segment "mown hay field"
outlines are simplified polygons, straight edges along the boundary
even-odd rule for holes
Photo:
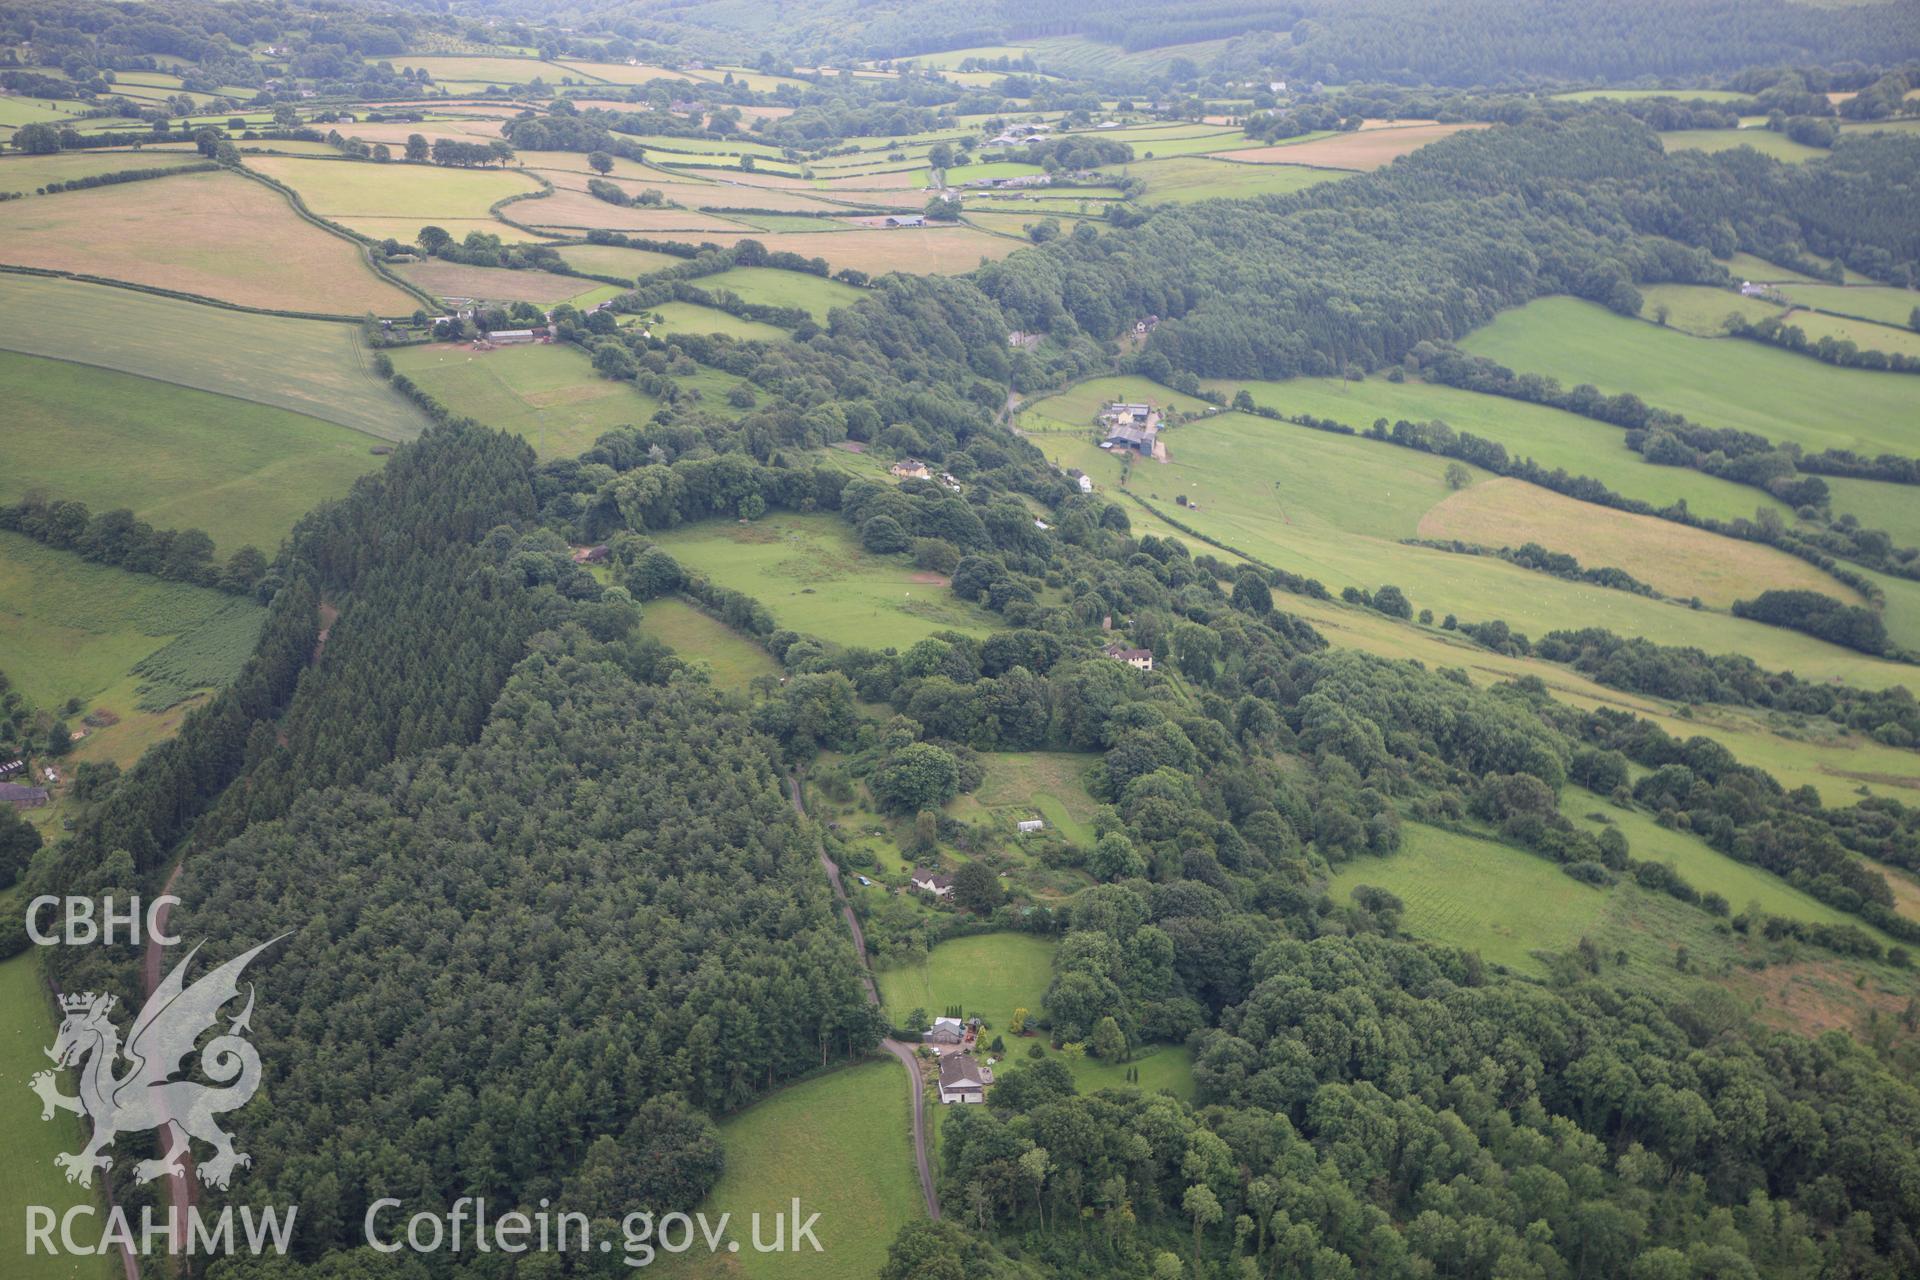
[[[300,219],[280,192],[228,172],[201,172],[0,204],[0,263],[69,271],[186,292],[253,307],[330,314],[408,315],[417,300],[375,274],[357,245]]]
[[[686,260],[669,254],[609,245],[567,245],[558,250],[562,259],[575,269],[597,275],[622,277],[632,279],[683,264]]]
[[[505,197],[539,190],[539,184],[528,175],[511,169],[474,168],[261,156],[248,162],[250,167],[295,189],[312,211],[326,217],[403,217],[435,222],[439,219],[487,219],[491,205]]]
[[[0,337],[0,347],[99,366],[292,411],[390,440],[411,439],[426,427],[424,416],[380,379],[354,325],[239,312],[107,286],[64,280],[15,276],[5,280],[9,300],[33,316],[33,323],[9,326]]]
[[[494,267],[479,267],[437,260],[396,267],[396,274],[436,297],[478,299],[493,302],[523,301],[550,306],[598,289],[600,282],[536,269],[511,270]]]
[[[1847,448],[1868,454],[1920,452],[1920,379],[1911,375],[1841,368],[1755,342],[1702,339],[1616,315],[1598,305],[1567,297],[1551,297],[1506,312],[1459,342],[1463,348],[1519,371],[1554,375],[1567,387],[1587,381],[1608,392],[1632,391],[1654,407],[1677,411],[1706,426],[1754,431],[1776,442],[1794,441],[1810,449]]]
[[[1348,176],[1338,170],[1247,163],[1242,159],[1218,159],[1207,156],[1187,156],[1136,162],[1104,170],[1115,175],[1136,177],[1147,183],[1143,199],[1149,203],[1184,203],[1213,198],[1244,198],[1258,195],[1287,194]]]
[[[1575,881],[1550,860],[1498,843],[1415,823],[1405,823],[1401,849],[1383,857],[1363,856],[1337,867],[1327,890],[1337,903],[1346,904],[1356,886],[1366,885],[1388,890],[1405,904],[1404,927],[1412,935],[1479,953],[1483,959],[1524,972],[1545,972],[1539,954],[1568,951],[1601,923],[1609,891]]]
[[[0,446],[9,462],[0,472],[0,502],[12,502],[37,489],[56,499],[84,501],[96,513],[125,506],[157,528],[200,528],[212,537],[221,556],[250,543],[271,555],[297,519],[318,502],[343,495],[355,479],[381,464],[369,451],[374,439],[360,432],[283,409],[100,368],[0,351]]]
[[[573,456],[590,447],[599,436],[618,426],[644,424],[661,405],[629,383],[602,378],[579,348],[560,344],[530,344],[477,352],[462,344],[429,344],[392,351],[395,368],[455,413],[522,436],[544,458]]]
[[[1484,125],[1452,124],[1424,124],[1352,132],[1309,141],[1230,151],[1231,159],[1244,162],[1307,165],[1364,171],[1378,168],[1431,143],[1467,129],[1489,127]]]
[[[1864,603],[1857,592],[1803,560],[1762,544],[1735,540],[1665,520],[1597,506],[1511,478],[1493,478],[1468,486],[1432,507],[1418,521],[1421,538],[1459,541],[1491,548],[1516,547],[1532,542],[1556,551],[1577,544],[1584,568],[1634,566],[1633,574],[1663,594],[1680,599],[1699,598],[1709,606],[1723,608],[1762,589],[1803,589],[1821,592],[1852,605]]]
[[[1783,323],[1803,330],[1809,342],[1818,342],[1824,338],[1852,342],[1860,351],[1876,351],[1886,354],[1920,358],[1920,332],[1905,327],[1797,308],[1783,317]]]
[[[1853,286],[1807,283],[1788,283],[1780,291],[1798,305],[1841,315],[1854,316],[1888,325],[1910,326],[1914,310],[1920,307],[1920,291],[1889,286]]]

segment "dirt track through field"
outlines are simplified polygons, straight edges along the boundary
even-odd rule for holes
[[[919,1063],[913,1046],[889,1037],[883,1040],[883,1047],[900,1061],[908,1074],[912,1134],[917,1170],[928,1215],[936,1221],[941,1217],[940,1203],[934,1185],[929,1156],[924,1091]],[[838,867],[827,855],[823,840],[817,839],[818,855],[853,940],[860,966],[860,975],[870,1004],[879,1005],[879,996],[869,968],[863,932],[847,898]],[[789,777],[789,787],[792,806],[801,817],[806,817],[799,778]]]

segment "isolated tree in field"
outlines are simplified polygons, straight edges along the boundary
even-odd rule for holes
[[[954,165],[954,152],[951,144],[945,142],[935,143],[928,153],[928,162],[933,170],[943,170]]]
[[[1456,461],[1448,464],[1444,474],[1445,481],[1449,487],[1454,490],[1462,489],[1472,484],[1472,473],[1467,467]]]
[[[587,159],[590,167],[600,174],[604,175],[610,172],[614,164],[614,157],[607,152],[595,150],[589,153]]]
[[[1089,1050],[1094,1057],[1109,1062],[1123,1061],[1127,1052],[1126,1038],[1115,1018],[1109,1015],[1102,1018],[1096,1026],[1090,1041]]]
[[[973,861],[963,865],[954,875],[953,896],[956,905],[983,915],[988,914],[1005,900],[1005,892],[996,873],[983,862]]]
[[[409,135],[405,144],[405,157],[407,161],[417,163],[424,163],[430,158],[430,149],[428,141],[422,134],[415,133]]]

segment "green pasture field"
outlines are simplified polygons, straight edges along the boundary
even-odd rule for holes
[[[1754,103],[1751,95],[1735,91],[1710,89],[1681,88],[1677,89],[1593,89],[1554,94],[1554,98],[1570,101],[1618,100],[1625,101],[1664,98],[1674,98],[1683,101],[1702,101],[1742,105]]]
[[[706,159],[715,157],[751,155],[759,159],[782,161],[782,148],[773,145],[754,141],[748,137],[721,139],[716,138],[637,135],[630,140],[643,148],[648,156],[670,165],[675,157],[684,154]]]
[[[674,333],[707,334],[721,334],[738,339],[778,342],[788,338],[786,331],[774,325],[742,318],[721,310],[694,303],[677,301],[661,304],[645,314],[657,318],[649,323],[657,337],[670,338]]]
[[[1209,406],[1197,397],[1184,395],[1142,376],[1126,375],[1096,378],[1076,384],[1033,402],[1019,416],[1019,426],[1026,433],[1064,432],[1090,438],[1096,427],[1097,416],[1108,403],[1151,403],[1162,412],[1198,412]]]
[[[326,216],[371,216],[420,219],[423,226],[438,219],[485,219],[492,204],[504,197],[540,189],[529,176],[510,169],[448,167],[279,157],[261,157],[248,160],[248,166],[295,189],[313,212]]]
[[[998,625],[994,614],[956,599],[939,576],[915,570],[904,557],[871,555],[860,548],[852,530],[836,516],[780,514],[745,525],[714,520],[661,533],[656,540],[683,565],[762,602],[782,626],[840,645],[904,648],[941,629],[984,636]]]
[[[1643,301],[1640,316],[1658,325],[1659,307],[1667,308],[1666,326],[1692,335],[1708,337],[1724,337],[1727,331],[1726,321],[1730,314],[1737,314],[1750,323],[1781,315],[1784,308],[1761,298],[1745,296],[1735,291],[1703,285],[1671,284],[1639,285]]]
[[[907,1079],[899,1062],[886,1055],[787,1086],[720,1123],[719,1132],[725,1151],[725,1171],[701,1208],[711,1222],[730,1212],[729,1232],[742,1243],[738,1252],[707,1255],[704,1244],[678,1259],[663,1256],[659,1266],[668,1276],[744,1277],[748,1280],[828,1280],[877,1274],[899,1229],[925,1212],[914,1167]],[[815,1233],[824,1251],[757,1253],[751,1246],[751,1215],[763,1215],[763,1240],[772,1236],[771,1215],[790,1211],[794,1195],[802,1196],[802,1217],[818,1211]]]
[[[380,467],[367,434],[286,410],[111,370],[0,351],[0,399],[8,408],[0,418],[0,447],[9,463],[0,473],[0,502],[16,501],[32,490],[86,503],[96,512],[125,507],[157,528],[200,528],[213,538],[222,556],[249,542],[271,555],[297,519],[318,502],[343,495],[357,477]]]
[[[1402,848],[1384,857],[1363,856],[1337,867],[1327,889],[1336,902],[1345,905],[1356,886],[1367,885],[1390,891],[1405,904],[1404,926],[1409,933],[1427,940],[1479,953],[1484,960],[1525,972],[1545,971],[1536,953],[1567,952],[1601,925],[1609,891],[1575,881],[1550,860],[1492,841],[1409,822],[1404,824]]]
[[[1831,508],[1835,514],[1853,514],[1864,527],[1886,531],[1899,547],[1920,545],[1920,495],[1910,486],[1880,481],[1828,476],[1822,476],[1829,489]]]
[[[1896,642],[1909,649],[1920,648],[1920,584],[1907,579],[1870,571],[1863,571],[1879,586],[1884,595],[1883,622],[1889,634]]]
[[[968,182],[1038,175],[1046,171],[1040,166],[1018,162],[998,161],[953,166],[945,171],[947,185],[964,187]]]
[[[1587,381],[1608,392],[1632,391],[1654,407],[1680,412],[1704,426],[1753,430],[1777,442],[1795,441],[1811,449],[1846,448],[1869,454],[1917,452],[1915,424],[1920,422],[1920,379],[1904,374],[1839,368],[1763,344],[1700,339],[1615,315],[1599,305],[1565,297],[1551,297],[1505,312],[1458,344],[1519,371],[1552,375],[1568,386]]]
[[[1350,174],[1331,170],[1272,164],[1258,165],[1200,156],[1183,156],[1107,167],[1103,172],[1119,177],[1134,176],[1146,182],[1145,201],[1179,203],[1218,198],[1245,198],[1258,195],[1289,194],[1328,181],[1340,180]]]
[[[780,675],[780,667],[765,649],[681,598],[663,598],[648,602],[643,608],[642,631],[669,645],[679,656],[691,664],[707,668],[717,686],[732,689],[745,689],[755,677]]]
[[[1087,772],[1096,757],[1076,752],[990,752],[979,755],[987,776],[973,792],[956,799],[948,809],[962,819],[999,815],[1015,821],[1036,815],[1045,819],[1050,827],[1074,844],[1089,848],[1093,842],[1093,818],[1098,805],[1086,789]]]
[[[1693,149],[1717,152],[1747,146],[1763,154],[1786,162],[1798,162],[1826,155],[1826,151],[1793,141],[1784,134],[1761,128],[1746,129],[1711,129],[1670,131],[1659,135],[1663,146],[1669,151]]]
[[[175,167],[199,160],[197,153],[104,150],[71,152],[48,155],[10,154],[0,159],[0,190],[30,194],[47,183],[68,181],[126,170]]]
[[[1735,279],[1770,283],[1779,282],[1812,282],[1813,278],[1747,253],[1735,253],[1722,264]]]
[[[1920,332],[1904,327],[1801,309],[1782,317],[1784,323],[1800,328],[1812,343],[1825,337],[1853,342],[1860,351],[1877,351],[1890,355],[1897,354],[1920,358]]]
[[[82,103],[76,102],[69,103],[62,101],[9,96],[0,98],[0,129],[9,133],[21,126],[33,123],[66,121],[85,108]]]
[[[1914,308],[1920,307],[1920,291],[1889,286],[1853,286],[1812,283],[1792,283],[1781,286],[1781,292],[1798,305],[1843,316],[1851,316],[1888,325],[1909,327]]]
[[[707,292],[729,290],[752,304],[802,308],[823,324],[831,307],[852,305],[866,296],[866,291],[839,281],[803,273],[763,267],[744,267],[701,278],[693,283]]]
[[[377,377],[355,325],[243,313],[129,290],[57,279],[7,276],[5,286],[11,304],[33,318],[33,323],[8,326],[0,336],[0,348],[94,365],[287,410],[390,440],[408,440],[425,428],[425,417]]]
[[[661,405],[631,383],[602,378],[582,352],[568,344],[530,344],[477,352],[461,344],[438,343],[397,349],[390,353],[396,368],[457,415],[470,416],[490,426],[517,434],[531,443],[542,458],[569,457],[586,450],[601,435],[617,426],[645,424]]]
[[[1228,412],[1170,432],[1168,465],[1140,461],[1131,467],[1130,490],[1220,542],[1321,581],[1336,592],[1349,585],[1371,590],[1390,582],[1404,588],[1415,606],[1473,621],[1500,618],[1527,634],[1585,626],[1602,616],[1614,630],[1668,644],[1695,645],[1711,652],[1745,652],[1768,668],[1789,669],[1816,680],[1836,676],[1875,687],[1893,683],[1920,685],[1916,669],[1857,654],[1795,632],[1526,570],[1492,557],[1463,555],[1401,544],[1419,533],[1421,517],[1452,493],[1444,479],[1447,459],[1357,438],[1340,436]],[[1052,435],[1035,438],[1056,465],[1081,467],[1102,489],[1118,488],[1123,461],[1080,438]],[[1563,536],[1545,543],[1593,565],[1605,564],[1586,550],[1587,521],[1567,518]],[[1617,566],[1644,578],[1648,566]],[[1178,494],[1199,505],[1179,512]],[[1589,508],[1571,503],[1564,510],[1582,516]],[[1476,485],[1487,475],[1468,467]]]
[[[1025,933],[997,932],[953,939],[935,945],[921,964],[883,968],[876,975],[884,1007],[896,1024],[918,1006],[930,1017],[943,1015],[949,1006],[961,1005],[966,1017],[981,1016],[992,1030],[1005,1033],[1017,1008],[1025,1008],[1034,1019],[1041,1015],[1043,999],[1052,979],[1053,941]]]
[[[1753,518],[1757,508],[1766,508],[1791,521],[1791,509],[1761,490],[1685,468],[1653,466],[1625,446],[1625,430],[1548,406],[1410,379],[1396,384],[1380,376],[1356,382],[1337,378],[1298,378],[1275,382],[1234,382],[1225,387],[1229,394],[1245,387],[1261,407],[1331,419],[1363,431],[1377,419],[1445,422],[1459,430],[1501,443],[1513,458],[1532,458],[1541,465],[1595,478],[1614,491],[1665,508],[1683,499],[1694,512],[1720,519]]]
[[[1652,817],[1638,810],[1617,808],[1600,797],[1570,784],[1560,795],[1560,811],[1578,827],[1596,835],[1610,824],[1627,837],[1630,858],[1666,864],[1701,893],[1720,893],[1736,915],[1755,903],[1767,914],[1817,923],[1853,924],[1888,940],[1856,917],[1840,912],[1769,872],[1722,854],[1693,834],[1660,826]],[[1595,821],[1589,814],[1603,814],[1607,822]]]
[[[80,1151],[87,1140],[86,1124],[72,1114],[58,1111],[50,1122],[41,1120],[39,1103],[25,1088],[30,1076],[51,1066],[41,1050],[53,1045],[57,1022],[35,949],[0,962],[0,1060],[0,1076],[16,1095],[0,1113],[0,1137],[9,1156],[0,1167],[0,1212],[9,1224],[6,1275],[17,1280],[103,1280],[122,1271],[117,1254],[108,1259],[50,1255],[43,1251],[27,1257],[24,1238],[12,1233],[25,1219],[28,1206],[44,1206],[61,1216],[72,1206],[97,1205],[96,1193],[68,1182],[54,1159],[57,1154]],[[70,1078],[62,1078],[62,1091],[71,1093],[75,1086]],[[21,905],[8,896],[6,902],[10,914]]]
[[[560,257],[575,269],[597,275],[606,275],[634,279],[671,267],[683,264],[685,260],[669,254],[609,245],[567,245],[559,249]]]
[[[87,561],[77,554],[49,548],[18,534],[0,531],[0,659],[9,678],[32,705],[54,709],[73,697],[88,702],[127,676],[135,665],[179,637],[221,619],[234,598],[210,589],[171,582]],[[113,707],[124,716],[132,707]]]
[[[1084,1054],[1064,1059],[1079,1092],[1084,1094],[1106,1089],[1137,1088],[1146,1093],[1166,1092],[1190,1104],[1194,1100],[1193,1055],[1184,1045],[1149,1045],[1137,1049],[1131,1061],[1108,1063]],[[1014,1065],[1023,1062],[1029,1044],[1040,1041],[1023,1039],[1009,1042],[1009,1052]],[[1138,1083],[1125,1079],[1129,1070],[1138,1070]]]

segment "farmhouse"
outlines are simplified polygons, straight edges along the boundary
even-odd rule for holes
[[[10,804],[16,809],[29,809],[41,807],[48,803],[49,793],[45,788],[7,783],[0,783],[0,803]]]
[[[913,888],[936,898],[944,898],[951,895],[953,882],[950,876],[929,871],[916,869],[911,875],[910,881]]]
[[[1124,662],[1128,665],[1142,671],[1151,671],[1153,667],[1153,655],[1150,649],[1129,647],[1114,643],[1104,647],[1103,652],[1107,658]]]
[[[930,479],[932,474],[927,464],[916,459],[908,458],[899,461],[892,465],[889,470],[892,476],[903,479]]]
[[[1079,490],[1083,493],[1092,493],[1094,488],[1091,477],[1082,472],[1077,478],[1077,483]]]
[[[983,1103],[985,1087],[992,1081],[992,1072],[970,1055],[956,1053],[942,1057],[940,1061],[940,1099],[943,1104]]]

